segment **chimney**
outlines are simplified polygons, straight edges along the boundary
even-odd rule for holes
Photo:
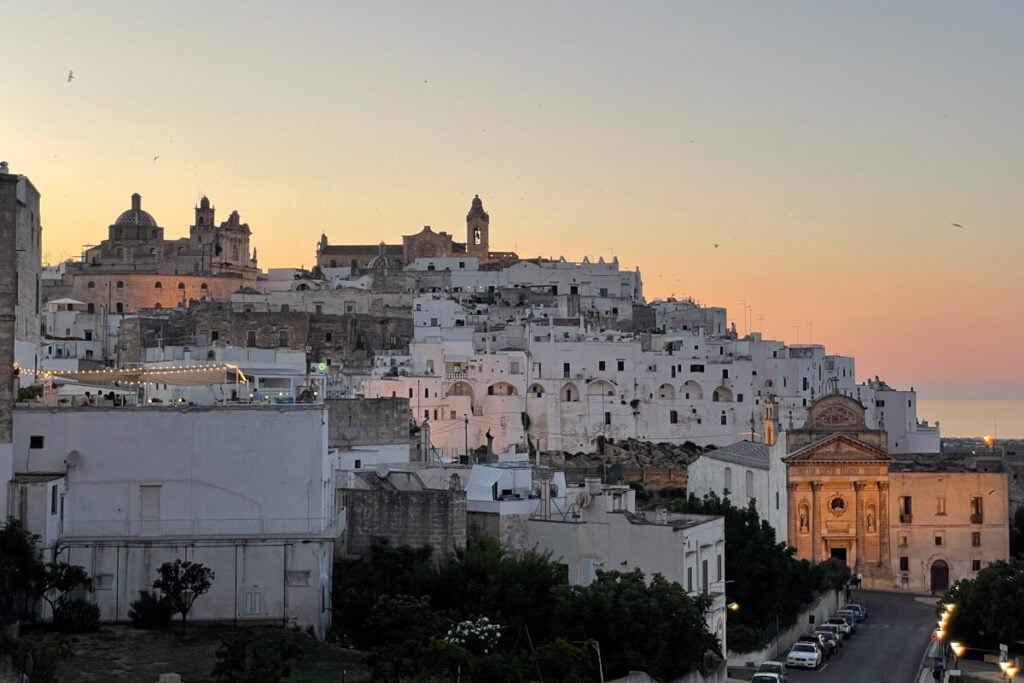
[[[131,198],[132,200],[132,210],[137,211],[141,210],[141,195],[138,193],[134,193]]]
[[[0,174],[9,174],[9,169],[8,162],[4,161],[0,161]]]

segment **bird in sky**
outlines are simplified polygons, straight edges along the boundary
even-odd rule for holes
[[[951,222],[950,225],[957,228],[961,228],[962,230],[963,226],[961,224],[953,222]]]
[[[715,243],[714,246],[715,249],[719,248],[720,245],[717,243]]]
[[[153,157],[153,162],[155,163],[160,157],[159,155]]]
[[[74,76],[74,74],[73,70],[69,70],[67,78],[67,82],[69,83],[73,80]]]

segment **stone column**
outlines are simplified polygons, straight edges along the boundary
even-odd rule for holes
[[[878,519],[879,539],[879,561],[878,566],[886,570],[891,570],[890,544],[889,523],[889,493],[890,481],[877,481],[877,486],[879,494]]]
[[[819,557],[819,546],[821,542],[821,523],[819,511],[820,491],[823,486],[824,482],[820,481],[812,481],[810,484],[812,491],[811,520],[811,562],[816,563],[823,559]]]
[[[855,556],[856,560],[853,566],[855,568],[862,566],[866,555],[865,534],[865,506],[863,492],[866,486],[866,482],[862,481],[854,481],[853,485],[855,492],[855,531],[856,545]]]
[[[790,481],[787,485],[787,502],[788,506],[787,533],[788,535],[786,541],[790,547],[798,548],[798,537],[797,520],[798,514],[796,501],[797,495],[798,483]]]

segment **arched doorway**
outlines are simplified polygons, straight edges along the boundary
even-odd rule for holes
[[[930,576],[930,589],[932,593],[945,593],[949,587],[949,569],[947,563],[942,560],[937,560],[931,565]]]

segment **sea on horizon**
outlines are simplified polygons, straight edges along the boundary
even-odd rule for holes
[[[932,423],[939,422],[941,437],[980,437],[991,435],[1000,440],[1024,438],[1024,400],[932,400],[918,399],[917,418]]]

